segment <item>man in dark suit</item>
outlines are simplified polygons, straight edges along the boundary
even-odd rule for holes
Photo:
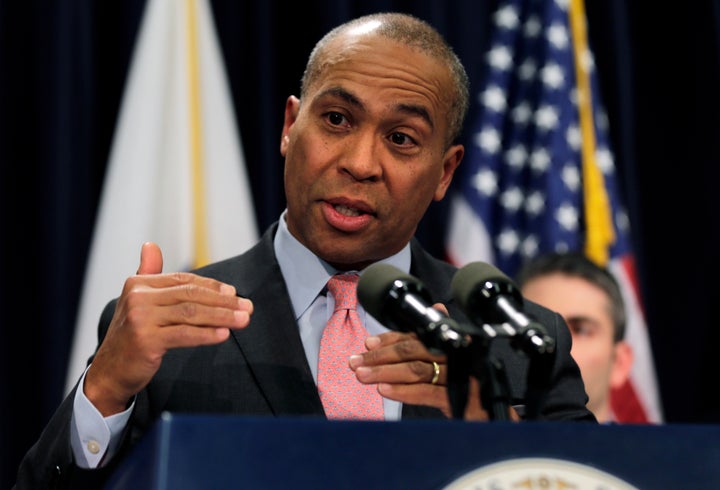
[[[104,310],[100,324],[100,344],[85,373],[20,466],[17,488],[97,488],[162,412],[211,412],[274,416],[293,415],[326,416],[317,381],[320,337],[335,300],[324,285],[337,272],[362,272],[370,265],[383,261],[419,278],[427,286],[437,306],[455,318],[466,320],[449,295],[455,268],[430,256],[412,237],[430,202],[443,199],[465,149],[456,143],[468,106],[468,80],[461,63],[441,36],[427,23],[402,14],[379,14],[350,21],[327,34],[312,51],[302,81],[300,98],[288,97],[279,149],[285,158],[286,210],[255,247],[243,254],[189,273],[162,273],[162,254],[157,244],[144,243],[137,275],[128,278],[119,297]],[[375,388],[371,392],[381,400],[384,420],[451,417],[445,356],[430,352],[415,334],[390,331],[359,307],[358,313],[369,333],[363,352],[346,352],[355,381]],[[560,316],[531,303],[526,310],[544,324],[558,345],[540,417],[551,420],[596,420],[584,406],[587,401],[579,371],[570,354],[570,335]],[[528,360],[501,342],[494,354],[505,363],[513,405],[524,404]],[[464,416],[470,420],[489,420],[480,400],[478,382],[474,379]],[[518,421],[522,415],[510,407],[507,416]]]

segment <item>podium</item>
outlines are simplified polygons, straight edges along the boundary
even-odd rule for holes
[[[224,415],[191,415],[166,413],[137,445],[108,482],[107,489],[161,490],[266,489],[414,489],[482,490],[575,488],[599,490],[628,489],[692,488],[696,490],[720,488],[720,425],[599,425],[575,422],[474,423],[455,420],[424,420],[393,422],[353,421],[330,421],[313,418],[252,418]]]

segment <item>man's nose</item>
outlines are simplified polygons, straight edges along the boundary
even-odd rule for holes
[[[379,139],[377,135],[371,132],[368,132],[356,135],[348,145],[347,150],[341,160],[342,168],[355,179],[359,181],[376,180],[382,175],[382,155],[383,143]]]

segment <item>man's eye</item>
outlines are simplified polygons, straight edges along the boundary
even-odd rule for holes
[[[588,337],[594,335],[594,330],[591,325],[586,322],[578,321],[571,321],[567,323],[573,335],[580,336]]]
[[[403,133],[396,132],[390,135],[390,139],[394,144],[399,145],[406,145],[414,143],[414,140],[407,135]]]
[[[344,124],[345,120],[345,117],[341,114],[337,112],[331,112],[326,115],[329,122],[333,125],[340,125]]]

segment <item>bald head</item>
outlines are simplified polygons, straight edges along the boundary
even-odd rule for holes
[[[396,13],[378,13],[357,18],[340,25],[329,32],[316,44],[310,55],[301,83],[301,97],[305,96],[308,90],[334,62],[333,49],[333,41],[343,37],[378,36],[400,43],[417,50],[437,60],[445,66],[449,67],[449,75],[451,86],[448,95],[448,112],[447,116],[448,130],[447,145],[451,144],[460,135],[468,107],[469,82],[465,69],[454,51],[436,29],[424,21],[408,14]]]

